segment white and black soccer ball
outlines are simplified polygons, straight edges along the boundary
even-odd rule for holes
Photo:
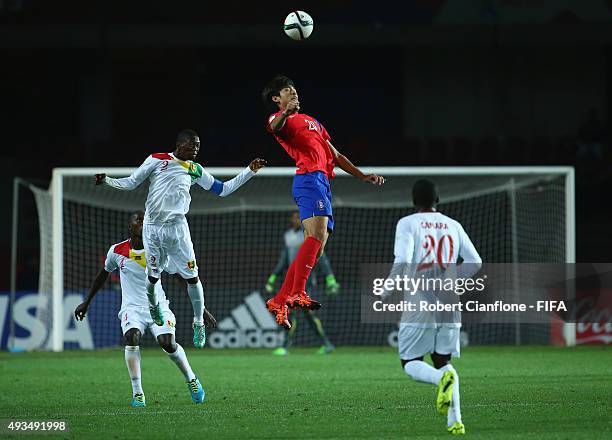
[[[284,31],[292,40],[303,40],[308,38],[311,34],[313,30],[313,25],[314,25],[312,17],[307,13],[303,11],[294,11],[287,16],[284,22]]]

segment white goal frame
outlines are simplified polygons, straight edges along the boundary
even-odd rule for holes
[[[360,168],[366,173],[375,173],[385,176],[400,176],[481,175],[511,175],[556,174],[565,176],[565,207],[566,263],[575,263],[575,170],[571,166],[488,166],[434,167],[376,167],[370,166]],[[111,176],[129,176],[136,168],[115,167],[99,168],[53,168],[51,189],[52,199],[52,250],[54,262],[51,305],[53,313],[50,348],[54,351],[63,351],[63,300],[64,294],[63,239],[63,178],[71,176],[93,176],[97,173],[105,173]],[[262,176],[291,176],[295,174],[295,167],[269,167],[261,170],[258,174]],[[232,167],[213,167],[207,169],[211,174],[221,176],[232,176],[241,172],[244,168]],[[565,323],[564,328],[564,336],[567,347],[575,345],[575,323]],[[342,170],[338,170],[338,175],[346,175]]]

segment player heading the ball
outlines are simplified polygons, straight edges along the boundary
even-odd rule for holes
[[[306,282],[317,260],[322,254],[328,237],[334,226],[330,181],[334,176],[334,169],[336,165],[346,172],[365,182],[382,186],[384,178],[375,174],[364,174],[345,156],[336,149],[330,141],[331,137],[321,123],[313,117],[299,112],[300,104],[297,91],[292,80],[284,76],[277,76],[266,85],[262,93],[263,101],[274,113],[269,116],[266,128],[276,139],[295,162],[297,169],[293,185],[293,196],[298,206],[304,230],[304,241],[288,270],[283,283],[277,294],[267,302],[268,309],[275,317],[277,323],[287,329],[291,327],[288,317],[288,307],[300,307],[312,310],[320,308],[320,303],[311,299],[305,291]]]
[[[147,256],[146,264],[147,276],[146,289],[151,317],[156,324],[161,326],[164,322],[163,312],[155,294],[155,286],[164,270],[171,261],[177,269],[177,273],[187,281],[187,291],[192,304],[194,314],[193,327],[194,332],[193,341],[195,347],[201,348],[205,345],[204,306],[204,296],[202,284],[198,276],[198,268],[188,225],[185,215],[189,210],[191,200],[190,189],[192,185],[197,184],[206,190],[222,197],[228,196],[252,178],[256,172],[267,164],[264,159],[256,158],[245,169],[232,179],[226,182],[222,182],[215,178],[200,165],[194,161],[200,149],[200,137],[194,130],[184,129],[177,135],[175,150],[171,153],[156,153],[149,156],[140,167],[128,177],[117,179],[101,174],[95,174],[95,185],[105,184],[121,190],[133,190],[148,178],[149,182],[143,229],[143,239],[145,252]]]

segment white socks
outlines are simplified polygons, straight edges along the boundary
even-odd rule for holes
[[[139,346],[125,346],[125,358],[132,385],[133,395],[140,394],[144,394],[141,382],[141,365],[140,367],[141,356]],[[193,380],[195,376],[188,361],[184,350],[181,345],[177,344],[177,350],[173,353],[167,353],[169,357],[177,366],[183,374],[186,380],[189,381]]]
[[[158,280],[156,284],[152,284],[147,277],[146,284],[146,292],[149,302],[150,306],[156,306],[158,302],[157,295],[156,297],[155,290],[155,285],[160,282],[162,281]]]
[[[203,317],[205,304],[204,303],[204,295],[202,283],[199,279],[196,284],[187,283],[187,292],[191,302],[194,314],[194,323],[198,325],[203,325],[204,321]],[[147,278],[146,283],[146,291],[150,306],[156,306],[158,302],[157,296],[155,292],[155,284],[152,284]],[[160,279],[156,282],[159,283]]]
[[[459,377],[456,371],[450,363],[439,369],[436,369],[425,362],[417,360],[415,361],[410,361],[405,365],[404,370],[409,376],[418,381],[432,384],[436,386],[438,385],[445,371],[450,371],[454,373],[455,379],[453,386],[452,397],[452,402],[448,412],[447,421],[448,426],[450,426],[456,422],[462,422],[460,407]]]
[[[449,407],[447,423],[449,427],[456,422],[462,422],[461,416],[460,405],[459,378],[458,374],[451,364],[447,364],[447,365],[441,368],[440,371],[451,371],[454,373],[455,379],[453,386],[452,397],[452,402],[450,407]]]
[[[429,383],[437,386],[442,378],[443,372],[442,370],[435,369],[435,368],[423,361],[418,360],[414,360],[407,363],[404,367],[404,371],[411,377],[415,380],[422,382]]]
[[[195,375],[192,370],[188,361],[186,355],[182,346],[177,343],[177,350],[173,353],[167,353],[170,358],[177,366],[184,375],[186,380],[190,381],[194,379]]]
[[[138,346],[125,346],[125,359],[132,385],[133,395],[140,394],[144,394],[141,383],[141,374],[140,359],[141,361],[140,351]]]
[[[192,304],[193,309],[194,313],[194,323],[197,325],[203,325],[204,323],[203,317],[204,309],[204,295],[202,283],[199,279],[196,284],[187,283],[187,291]]]

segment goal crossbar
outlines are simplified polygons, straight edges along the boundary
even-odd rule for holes
[[[525,175],[553,175],[565,177],[565,209],[566,263],[575,263],[575,175],[573,166],[506,166],[500,167],[490,166],[434,167],[392,167],[366,166],[361,168],[363,172],[380,174],[386,177],[399,176],[448,176]],[[53,312],[51,341],[50,348],[54,351],[63,351],[63,318],[64,274],[63,259],[64,255],[63,212],[64,189],[63,184],[64,177],[92,176],[92,185],[94,173],[103,173],[113,176],[126,176],[131,174],[135,168],[123,167],[98,167],[94,168],[57,168],[53,170],[51,187],[52,203],[52,247],[54,266],[52,282],[52,293],[51,304]],[[263,177],[272,177],[291,176],[296,172],[294,167],[266,167],[257,174]],[[230,176],[238,174],[244,168],[236,167],[211,167],[206,170],[216,176]],[[575,345],[575,324],[565,324],[564,331],[566,345]],[[347,176],[343,170],[337,170],[338,176]]]

